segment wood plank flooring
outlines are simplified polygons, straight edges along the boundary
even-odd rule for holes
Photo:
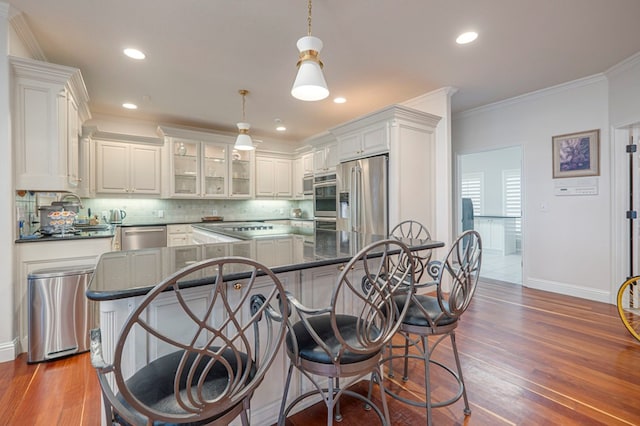
[[[618,317],[615,306],[504,284],[482,282],[468,311],[464,314],[456,335],[472,413],[470,417],[464,417],[462,400],[451,406],[434,409],[434,425],[640,425],[640,344],[626,330]],[[0,425],[100,425],[100,396],[97,382],[86,353],[52,362],[27,365],[24,354],[14,361],[0,364]],[[393,425],[411,425],[426,424],[423,410],[388,398]],[[344,400],[341,407],[345,418],[340,425],[367,425],[380,424],[371,412],[364,411],[358,401]],[[422,397],[422,367],[415,363],[411,368],[411,381],[403,383],[399,374],[385,382],[390,388]],[[326,421],[324,405],[315,405],[288,419],[287,425],[325,425]],[[450,382],[435,371],[433,378],[435,396],[441,398],[448,394]],[[435,354],[437,358],[449,363],[450,343],[445,340]],[[359,391],[366,392],[365,386],[355,386]]]

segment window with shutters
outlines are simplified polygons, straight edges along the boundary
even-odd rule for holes
[[[503,182],[503,214],[508,217],[512,217],[515,219],[507,219],[505,232],[514,234],[516,246],[518,251],[521,246],[521,173],[521,169],[512,169],[508,170],[503,170],[502,176]]]
[[[484,172],[475,172],[471,173],[463,173],[461,181],[461,198],[471,198],[473,205],[473,212],[475,216],[482,214],[484,211],[484,202],[483,198],[484,186]]]

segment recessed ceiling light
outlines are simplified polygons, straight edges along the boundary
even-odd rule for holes
[[[127,48],[123,51],[126,56],[127,56],[134,59],[140,60],[145,59],[146,55],[141,51],[137,49],[133,48]]]
[[[139,107],[135,104],[131,103],[123,103],[122,105],[124,108],[133,110],[138,108]]]
[[[274,119],[274,121],[276,124],[276,130],[280,132],[286,131],[287,129],[285,128],[287,127],[282,124],[282,120],[278,118]]]
[[[346,98],[342,97],[335,97],[333,101],[338,104],[346,103]]]
[[[456,42],[459,44],[466,44],[472,42],[477,39],[478,35],[476,32],[470,31],[472,32],[466,32],[461,34],[457,37]]]

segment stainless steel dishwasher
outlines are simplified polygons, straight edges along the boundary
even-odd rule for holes
[[[28,344],[28,363],[44,361],[89,350],[89,330],[95,326],[95,318],[93,304],[85,296],[88,284],[94,271],[94,265],[83,265],[45,269],[34,271],[28,275],[28,297],[29,301],[28,312],[29,333]]]
[[[158,226],[144,226],[122,227],[120,228],[121,236],[121,250],[133,250],[146,248],[167,247],[167,233],[165,224]]]

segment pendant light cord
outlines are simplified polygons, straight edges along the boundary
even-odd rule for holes
[[[308,3],[308,36],[311,36],[312,18],[312,0],[309,0]]]

